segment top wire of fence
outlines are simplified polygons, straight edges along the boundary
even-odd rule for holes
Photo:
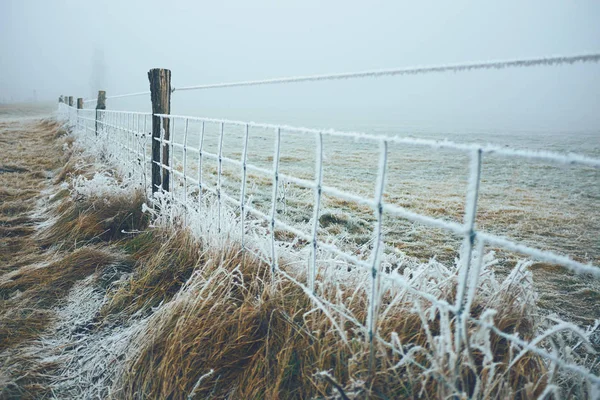
[[[414,75],[452,72],[456,73],[477,70],[536,67],[537,66],[548,66],[569,65],[579,63],[600,63],[600,53],[583,53],[575,55],[563,55],[507,60],[484,61],[428,66],[419,66],[388,69],[371,70],[356,72],[301,76],[296,76],[258,80],[231,82],[174,87],[171,92],[179,91],[202,90],[211,89],[279,84],[324,81],[381,77],[390,76]],[[149,95],[151,91],[144,91],[118,95],[108,96],[107,99],[111,99]],[[92,98],[84,100],[85,103],[98,101]]]

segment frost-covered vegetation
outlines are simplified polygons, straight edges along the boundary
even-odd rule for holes
[[[545,314],[538,306],[529,261],[519,261],[508,275],[495,274],[496,254],[472,254],[472,265],[482,265],[461,339],[456,336],[458,322],[452,309],[457,290],[459,257],[453,262],[419,261],[400,252],[388,252],[381,262],[384,275],[377,304],[376,336],[372,349],[365,326],[371,285],[370,274],[321,249],[319,267],[314,295],[306,286],[307,248],[292,237],[276,242],[279,271],[273,273],[269,259],[272,253],[269,226],[246,217],[243,250],[239,210],[220,205],[208,193],[193,207],[184,207],[164,193],[150,199],[139,175],[133,174],[105,142],[97,142],[89,133],[77,131],[70,136],[58,138],[66,166],[56,172],[53,185],[39,199],[36,230],[29,240],[41,249],[33,262],[17,265],[0,275],[0,340],[0,356],[0,394],[5,397],[56,398],[332,398],[541,398],[593,398],[599,394],[598,380],[586,378],[585,368],[599,374],[594,352],[598,325],[582,328]],[[551,360],[506,337],[506,333],[550,353]],[[331,211],[327,224],[349,223],[343,217]],[[579,370],[560,368],[564,363],[574,364]],[[334,245],[337,239],[333,230],[327,240]]]

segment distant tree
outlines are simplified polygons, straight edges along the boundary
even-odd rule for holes
[[[90,83],[91,97],[95,97],[98,90],[106,90],[105,86],[106,66],[104,59],[104,52],[102,48],[96,47],[92,56],[92,67],[90,79]]]

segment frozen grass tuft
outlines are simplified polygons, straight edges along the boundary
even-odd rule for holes
[[[133,341],[124,374],[112,389],[118,398],[184,398],[192,395],[197,398],[342,398],[340,392],[349,398],[382,398],[433,397],[464,394],[478,398],[500,397],[533,398],[545,388],[547,366],[535,355],[514,359],[516,349],[492,333],[475,325],[469,327],[469,350],[457,357],[453,352],[453,321],[449,315],[408,292],[390,288],[386,293],[378,331],[383,341],[377,347],[375,376],[370,375],[368,366],[369,350],[364,331],[351,321],[365,319],[366,289],[346,286],[342,281],[326,289],[322,296],[333,300],[326,310],[314,304],[301,288],[288,280],[272,277],[269,264],[246,253],[232,242],[222,248],[202,249],[198,241],[196,249],[204,258],[172,300],[159,306]],[[496,281],[487,269],[484,284],[489,288],[477,298],[475,308],[478,313],[492,306],[504,310],[501,317],[474,315],[492,320],[507,331],[529,339],[534,335],[536,322],[532,314],[531,289],[524,266],[520,265],[514,274],[503,282]],[[404,270],[413,282],[421,281],[438,288],[441,297],[454,295],[455,287],[453,272],[431,262],[416,268],[408,267]],[[335,322],[344,329],[345,342],[327,314],[335,316]],[[453,367],[458,364],[458,375]]]
[[[132,275],[109,294],[109,300],[102,309],[102,314],[109,320],[113,318],[123,319],[139,313],[147,313],[159,305],[172,299],[203,260],[203,255],[197,241],[185,230],[170,231],[155,229],[138,235],[129,241],[125,246],[137,260]]]
[[[119,256],[100,248],[90,247],[83,247],[58,260],[45,265],[28,267],[24,267],[8,275],[3,276],[0,282],[0,301],[2,305],[0,313],[0,350],[14,346],[23,341],[36,337],[46,326],[52,316],[52,309],[68,292],[76,282],[109,266],[124,261]]]
[[[115,179],[110,179],[106,174],[96,174],[90,179],[80,176],[73,180],[70,189],[70,195],[59,204],[56,209],[57,216],[41,229],[38,240],[41,246],[46,247],[56,245],[66,249],[72,249],[85,244],[116,240],[126,237],[133,231],[143,229],[147,226],[148,218],[142,211],[142,205],[145,200],[144,194],[138,190],[132,192],[129,188],[119,185]]]

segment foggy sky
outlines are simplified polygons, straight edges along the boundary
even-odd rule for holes
[[[96,89],[104,89],[111,95],[148,90],[147,71],[154,67],[171,68],[173,87],[218,82],[375,69],[569,54],[600,51],[600,1],[504,1],[488,2],[476,1],[430,2],[398,1],[376,2],[306,0],[296,1],[88,1],[0,0],[0,100],[26,100],[36,90],[39,99],[56,100],[60,94],[94,98]],[[173,93],[173,113],[329,126],[391,125],[409,128],[464,130],[600,131],[600,64],[386,78]],[[149,110],[149,99],[108,101],[108,108]],[[92,63],[102,52],[106,69],[100,72]]]

